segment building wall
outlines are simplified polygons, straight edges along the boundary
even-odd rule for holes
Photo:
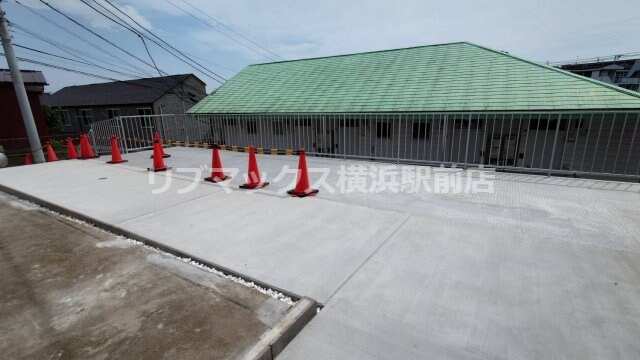
[[[206,96],[206,89],[204,84],[198,80],[194,76],[190,76],[179,86],[173,89],[172,93],[165,94],[153,103],[154,113],[157,114],[183,114],[194,105]]]
[[[62,127],[61,132],[65,133],[84,132],[90,130],[90,124],[85,124],[82,115],[82,110],[91,110],[92,116],[92,122],[107,120],[111,118],[109,110],[117,110],[120,116],[139,116],[139,109],[150,109],[150,115],[169,114],[182,114],[196,103],[206,96],[205,85],[195,78],[197,77],[191,76],[184,81],[183,85],[175,88],[171,92],[164,95],[152,103],[146,104],[123,105],[119,104],[100,106],[64,106],[60,109],[65,111],[68,118],[67,124]],[[147,120],[139,119],[140,124],[140,128],[148,127]]]
[[[24,138],[27,136],[18,102],[15,94],[15,90],[12,83],[0,83],[0,115],[0,139],[15,138]],[[48,132],[46,124],[45,115],[40,100],[41,91],[42,86],[38,86],[39,91],[31,91],[27,86],[27,93],[31,109],[36,125],[38,132],[40,136],[47,136]]]
[[[153,108],[152,104],[139,104],[137,105],[131,105],[93,106],[71,107],[63,107],[59,108],[64,112],[66,111],[66,116],[68,116],[68,122],[62,126],[61,132],[66,133],[88,132],[90,129],[90,123],[99,121],[108,120],[110,112],[109,110],[118,111],[120,116],[133,116],[138,115],[138,109],[149,109],[153,115]],[[85,124],[82,114],[82,110],[90,110],[93,117],[93,119],[89,124]]]
[[[477,164],[528,169],[550,169],[581,172],[636,174],[640,160],[640,118],[638,112],[629,113],[537,114],[456,114],[356,115],[351,116],[339,115],[291,116],[277,115],[216,115],[207,120],[213,124],[213,140],[221,144],[243,146],[253,145],[268,148],[294,148],[302,146],[309,152],[395,160],[435,163]]]
[[[630,59],[626,60],[606,61],[601,62],[574,64],[568,64],[560,66],[560,68],[586,77],[612,84],[634,91],[640,91],[640,59]]]
[[[613,173],[636,173],[640,165],[640,118],[637,113],[621,114],[599,114],[583,116],[582,120],[573,118],[568,137],[565,158],[562,164],[564,169]]]

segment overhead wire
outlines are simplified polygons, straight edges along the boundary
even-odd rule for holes
[[[71,48],[47,38],[34,33],[18,25],[16,28],[28,35],[47,43],[79,59],[75,60],[59,55],[50,53],[42,50],[21,46],[22,48],[49,56],[55,57],[64,61],[71,61],[83,65],[96,67],[126,76],[135,78],[138,76],[113,70],[86,60],[69,50]],[[155,61],[151,55],[142,35],[140,37],[154,65],[150,64],[122,48],[94,31],[93,31],[43,0],[39,0],[44,4],[51,9],[99,38],[122,51],[147,65],[159,70],[155,65]],[[123,80],[111,77],[58,65],[35,60],[23,57],[20,57],[20,61],[23,61],[60,70],[70,72],[101,79],[113,81],[127,82],[136,85],[140,85],[130,80]],[[164,93],[173,93],[182,100],[191,101],[190,99],[185,99],[183,94],[176,93],[173,89],[166,89],[158,87],[153,87],[142,85],[145,87],[160,90]],[[142,26],[125,13],[123,13],[143,29],[151,33],[149,30]],[[122,13],[122,11],[110,3],[109,4]],[[164,41],[152,33],[152,35],[164,42]],[[224,80],[224,78],[212,72],[215,75]],[[118,17],[119,21],[125,21]],[[222,82],[219,80],[214,78],[215,81]],[[154,41],[157,45],[162,46]],[[127,27],[121,23],[120,25]],[[160,79],[165,81],[168,79]],[[179,50],[172,48],[179,52]],[[130,24],[129,27],[133,28]],[[81,52],[79,50],[74,51]],[[162,75],[162,72],[158,73]],[[139,79],[143,79],[141,76]]]
[[[115,82],[123,82],[132,85],[161,91],[164,94],[168,94],[167,93],[176,95],[179,98],[184,101],[191,101],[190,99],[186,99],[182,94],[176,92],[171,89],[165,89],[160,87],[147,85],[135,81],[143,79],[129,80],[123,80],[111,77],[80,70],[74,69],[67,67],[40,61],[35,60],[23,57],[15,57],[20,61],[38,65],[55,69],[68,72],[74,73],[86,76],[110,81]],[[0,56],[4,56],[4,53],[0,52]]]
[[[117,24],[124,27],[128,30],[133,32],[142,42],[147,54],[149,57],[154,67],[160,76],[162,78],[164,72],[160,70],[155,60],[151,54],[142,34],[134,29],[133,27],[125,22],[120,22],[106,15],[100,11],[84,0],[79,0],[83,3],[95,11],[99,13],[108,19]],[[122,21],[119,17],[109,10],[107,9],[101,4],[96,1],[93,2],[111,14],[118,19]]]
[[[174,3],[170,0],[164,0],[187,15],[207,26],[211,28],[222,35],[241,45],[258,54],[272,61],[278,60],[279,59],[266,54],[256,50],[255,48],[251,47],[228,34],[224,32],[193,14]]]
[[[148,29],[118,7],[108,0],[103,0],[108,4],[126,17],[141,29],[153,37],[152,38],[140,31],[134,30],[131,25],[124,25],[113,19],[102,12],[92,7],[96,11],[105,17],[116,23],[117,23],[131,31],[144,37],[153,42],[161,48],[181,61],[208,77],[222,84],[226,79],[220,75],[212,71],[198,62],[192,59],[182,52]],[[125,21],[118,16],[116,16],[119,21]],[[177,52],[180,56],[176,55]]]
[[[100,61],[101,59],[96,57],[92,55],[58,42],[47,37],[30,31],[27,29],[19,25],[12,22],[12,32],[26,35],[40,41],[77,59],[86,63],[89,63],[97,67],[101,67],[94,62],[87,60],[86,57],[96,60]],[[77,55],[82,54],[83,56]],[[142,76],[147,76],[146,74]]]
[[[59,55],[40,50],[14,43],[13,42],[13,46],[46,55],[63,59],[91,66],[97,67],[101,69],[122,75],[135,78],[136,75],[129,74],[101,66],[93,63],[80,60],[73,59]]]
[[[52,10],[61,15],[70,21],[87,31],[121,51],[139,61],[155,69],[155,67],[151,64],[137,56],[133,54],[129,51],[114,43],[98,33],[89,28],[83,24],[79,22],[60,10],[43,0],[38,0],[42,3],[48,7]]]
[[[28,36],[38,40],[63,52],[69,55],[74,57],[79,60],[84,62],[89,63],[97,67],[103,67],[91,61],[90,61],[85,58],[86,57],[99,61],[105,62],[101,59],[91,54],[71,47],[44,36],[31,31],[11,21],[12,31],[13,32],[16,30],[21,33]],[[148,77],[148,74],[144,73],[141,77]],[[136,73],[135,72],[136,76],[140,76],[140,73]],[[82,54],[83,56],[77,55]]]
[[[181,0],[181,1],[195,10],[199,13],[207,17],[213,21],[217,24],[221,26],[261,49],[270,54],[281,60],[286,60],[285,58],[270,50],[262,46],[256,42],[247,37],[230,27],[214,17],[210,15],[201,9],[195,6],[186,0]]]
[[[116,55],[102,47],[72,31],[66,27],[60,24],[52,19],[41,14],[30,7],[22,3],[18,0],[14,0],[16,3],[24,8],[34,15],[37,16],[43,20],[60,29],[66,33],[76,38],[112,58],[117,60],[121,63],[126,65],[136,70],[135,72],[139,74],[144,74],[144,76],[149,76],[147,71]],[[98,59],[101,61],[112,66],[129,71],[131,70],[118,64],[104,59]]]

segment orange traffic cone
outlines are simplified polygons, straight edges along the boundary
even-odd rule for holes
[[[68,159],[77,159],[78,157],[78,155],[75,147],[71,138],[69,136],[67,139],[68,155]]]
[[[25,153],[25,156],[24,165],[31,165],[33,164],[32,160],[31,155],[30,153]]]
[[[80,159],[85,159],[96,158],[99,157],[95,155],[90,144],[88,136],[85,134],[81,134],[80,143]]]
[[[111,161],[106,162],[110,164],[115,164],[127,162],[127,160],[122,159],[122,157],[118,146],[117,139],[115,135],[112,135],[111,139],[112,157]]]
[[[267,182],[261,182],[260,176],[260,172],[258,167],[253,145],[249,147],[249,153],[248,178],[248,182],[240,186],[240,188],[245,189],[255,189],[264,188],[270,184]]]
[[[295,197],[299,197],[314,196],[319,192],[319,190],[311,188],[309,183],[307,166],[306,161],[305,151],[302,147],[299,152],[299,160],[296,185],[294,189],[287,191],[288,194]]]
[[[46,143],[47,155],[47,162],[58,161],[58,158],[49,142]]]
[[[161,153],[163,158],[167,158],[171,156],[170,154],[166,154],[164,151],[160,137],[158,131],[156,131],[154,137],[154,143],[156,140],[160,142],[161,145],[160,150],[161,148]],[[149,157],[152,158],[155,156],[153,154]],[[154,149],[154,153],[155,153],[155,147]]]
[[[154,140],[154,151],[153,164],[153,168],[148,168],[148,171],[158,172],[163,171],[170,169],[170,167],[166,167],[164,163],[163,158],[161,154],[162,145],[161,145],[159,140]]]
[[[204,179],[206,181],[212,182],[214,183],[227,180],[231,178],[231,177],[224,174],[222,164],[219,153],[217,145],[214,145],[213,149],[212,162],[212,169],[211,176]]]

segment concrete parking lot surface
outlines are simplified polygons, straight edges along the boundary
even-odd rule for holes
[[[282,359],[585,359],[634,359],[640,352],[637,337],[640,333],[640,254],[548,239],[532,234],[526,236],[514,231],[497,231],[489,226],[443,226],[436,220],[412,217],[345,285],[327,304],[319,316],[303,330],[282,355]]]
[[[27,358],[48,359],[90,358],[147,359],[169,358],[224,359],[239,357],[256,343],[261,335],[276,325],[290,307],[286,303],[168,256],[99,230],[38,209],[0,193],[0,341],[0,352],[5,359]]]
[[[366,359],[413,358],[456,359],[636,358],[640,350],[636,341],[640,332],[640,184],[509,174],[494,174],[491,183],[493,191],[480,193],[423,191],[416,193],[390,190],[341,192],[322,188],[317,198],[293,199],[281,192],[292,187],[293,175],[273,182],[285,164],[295,169],[298,157],[258,155],[258,161],[272,186],[250,194],[237,188],[246,169],[247,154],[222,152],[223,166],[241,170],[231,181],[232,191],[215,184],[198,184],[193,191],[180,195],[177,190],[189,186],[194,173],[172,174],[169,189],[158,196],[150,193],[164,184],[167,174],[159,174],[152,186],[145,168],[150,165],[149,152],[130,153],[126,166],[110,166],[101,161],[71,161],[0,170],[1,185],[117,226],[296,294],[312,297],[326,306],[281,355],[285,359],[361,358]],[[326,181],[336,189],[344,166],[364,166],[368,175],[385,164],[325,158],[308,158],[309,167],[330,169]],[[210,164],[211,150],[171,148],[166,163],[177,170]],[[439,171],[466,181],[478,173],[445,168]],[[421,168],[432,172],[426,184],[433,190],[437,184],[436,169]],[[65,188],[77,183],[77,192]],[[312,183],[321,175],[311,172]]]

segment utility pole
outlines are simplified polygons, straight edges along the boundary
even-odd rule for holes
[[[5,55],[11,75],[26,131],[29,141],[34,163],[43,163],[45,160],[36,125],[33,116],[19,67],[11,44],[10,37],[4,11],[1,6],[2,0],[0,0],[0,37],[4,50]]]

